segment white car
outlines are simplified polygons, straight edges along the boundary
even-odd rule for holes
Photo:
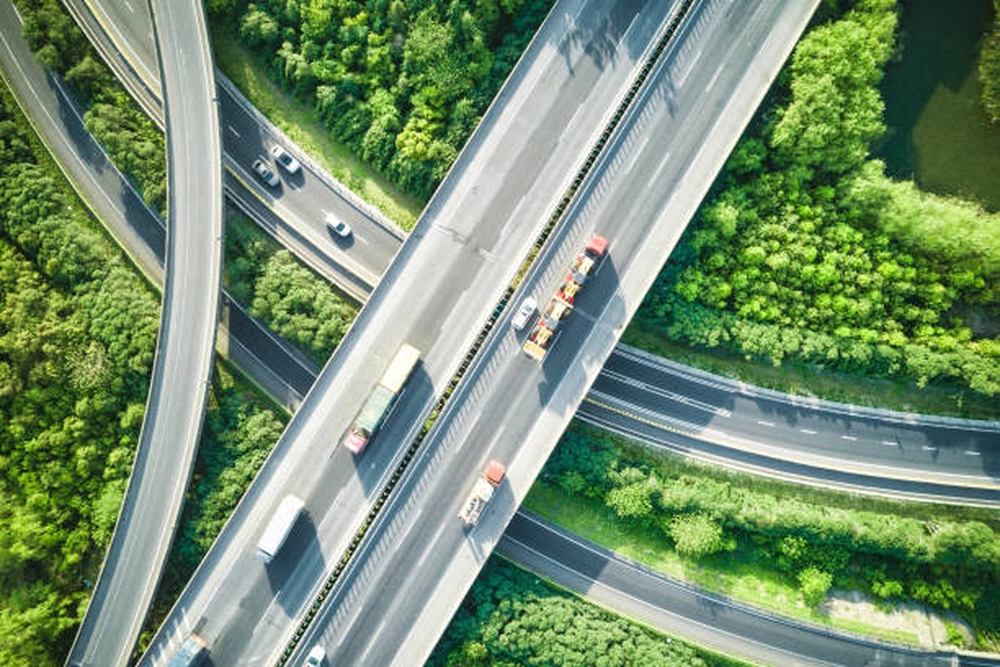
[[[511,321],[512,325],[515,330],[520,330],[524,328],[530,320],[534,313],[537,307],[537,303],[532,297],[528,296],[522,301],[520,306]]]
[[[330,232],[342,238],[345,238],[351,235],[352,230],[349,224],[343,221],[338,219],[328,212],[325,217],[326,226]]]
[[[314,645],[310,651],[306,659],[305,664],[306,667],[318,667],[323,664],[326,657],[326,653],[322,646],[318,645]]]
[[[290,174],[295,174],[300,170],[301,166],[299,162],[282,147],[276,144],[271,149],[271,153],[278,165],[285,169]]]
[[[252,164],[253,171],[267,184],[272,187],[277,187],[279,184],[279,180],[272,170],[267,165],[262,159],[258,158]]]

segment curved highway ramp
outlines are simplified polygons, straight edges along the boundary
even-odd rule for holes
[[[128,663],[154,592],[176,528],[200,433],[212,363],[221,276],[222,195],[220,142],[214,78],[202,5],[158,0],[152,3],[165,90],[168,150],[168,222],[165,287],[157,349],[144,423],[126,496],[98,583],[68,659],[70,665],[109,667]]]

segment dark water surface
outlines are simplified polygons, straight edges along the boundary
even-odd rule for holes
[[[978,77],[978,56],[983,37],[993,24],[992,0],[909,0],[904,2],[900,29],[902,60],[889,65],[882,86],[886,107],[886,121],[890,131],[875,154],[885,160],[889,174],[901,178],[913,178],[922,189],[942,194],[955,195],[978,201],[991,211],[1000,211],[1000,124],[991,125],[981,105]]]

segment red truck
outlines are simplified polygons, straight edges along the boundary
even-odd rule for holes
[[[458,516],[466,526],[471,527],[476,525],[483,511],[493,496],[495,490],[502,481],[505,475],[505,467],[495,460],[491,460],[483,473],[476,481]]]

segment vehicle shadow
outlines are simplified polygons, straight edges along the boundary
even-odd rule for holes
[[[311,587],[313,583],[322,579],[327,569],[320,547],[316,527],[310,514],[306,510],[297,520],[282,547],[271,562],[264,565],[269,585],[276,601],[289,616],[298,613],[301,607],[301,595],[296,595],[295,586],[288,587],[293,571],[297,582],[305,582]]]

